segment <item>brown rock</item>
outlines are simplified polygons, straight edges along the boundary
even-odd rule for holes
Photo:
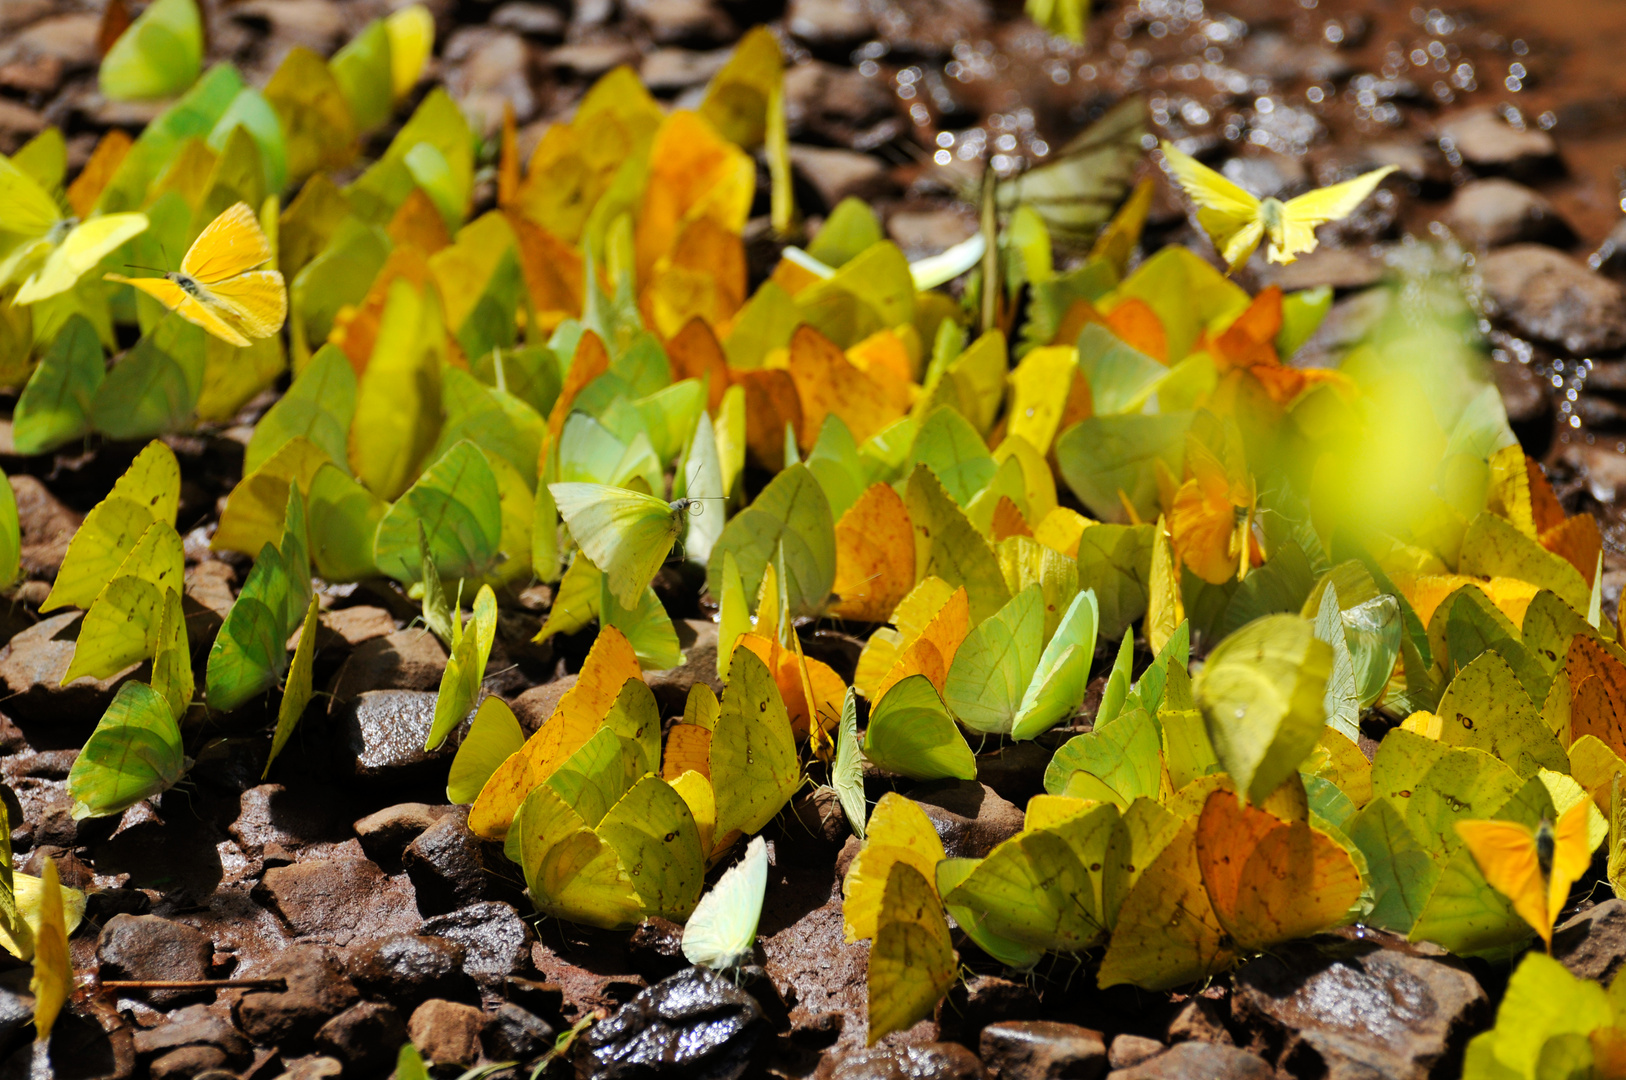
[[[347,1073],[384,1075],[396,1059],[402,1042],[406,1040],[406,1029],[396,1009],[390,1005],[372,1002],[360,1002],[323,1025],[316,1037],[317,1048],[345,1063]]]
[[[512,703],[513,710],[522,727],[528,734],[532,734],[549,719],[566,693],[575,686],[578,676],[570,674],[524,691]]]
[[[663,48],[652,51],[644,57],[640,73],[645,84],[654,94],[673,93],[705,84],[727,63],[732,51],[723,49],[701,52],[678,48]]]
[[[938,254],[977,234],[979,227],[975,214],[967,208],[940,208],[921,210],[901,210],[890,215],[886,223],[886,232],[909,259],[914,260]]]
[[[1326,286],[1339,290],[1362,289],[1377,283],[1384,277],[1385,269],[1381,261],[1362,249],[1322,246],[1288,264],[1265,264],[1257,274],[1260,284],[1277,286],[1287,291]]]
[[[349,768],[356,778],[382,788],[399,791],[401,786],[444,776],[445,768],[461,741],[467,720],[433,752],[423,749],[433,723],[436,694],[429,691],[379,690],[364,692],[342,709],[337,724],[341,739],[340,766]]]
[[[480,1052],[480,1038],[485,1018],[480,1009],[456,1002],[439,999],[431,999],[418,1006],[413,1012],[408,1024],[408,1036],[429,1065],[472,1065]]]
[[[298,1053],[308,1048],[321,1025],[360,1000],[358,992],[346,977],[333,950],[318,945],[294,945],[279,952],[268,966],[254,976],[285,979],[286,991],[277,992],[254,991],[243,995],[233,1011],[241,1029],[258,1044],[279,1047],[285,1053]]]
[[[98,13],[84,12],[57,15],[40,19],[18,34],[7,38],[4,48],[0,48],[0,57],[7,61],[17,58],[48,56],[58,60],[71,69],[87,69],[95,66],[98,61],[96,45],[97,30],[100,20]]]
[[[1045,1021],[1026,1021],[991,1025],[983,1029],[980,1040],[980,1055],[984,1064],[1000,1080],[1093,1080],[1107,1070],[1107,1050],[1101,1032],[1075,1025]]]
[[[1517,242],[1540,242],[1566,244],[1574,240],[1573,232],[1550,201],[1532,189],[1503,178],[1473,180],[1458,190],[1443,213],[1442,220],[1464,243],[1484,248],[1498,247]]]
[[[504,102],[512,105],[517,120],[522,123],[532,118],[537,111],[538,101],[532,87],[530,46],[519,34],[486,27],[470,27],[459,30],[447,43],[444,52],[448,67],[446,82],[448,90],[472,118],[474,123],[488,134],[496,130],[502,121]]]
[[[197,980],[206,978],[214,952],[213,943],[207,934],[193,927],[151,915],[116,915],[103,927],[97,942],[96,953],[102,978],[116,980]],[[154,1004],[161,1007],[186,1000],[188,992],[173,990],[143,991]]]
[[[1276,1071],[1260,1057],[1239,1049],[1212,1043],[1188,1042],[1179,1045],[1130,1067],[1108,1073],[1108,1080],[1275,1080]]]
[[[387,636],[396,632],[395,620],[385,608],[368,605],[360,605],[323,612],[321,622],[351,646],[358,646],[369,640]]]
[[[1574,916],[1554,932],[1552,954],[1576,975],[1608,985],[1626,962],[1626,902],[1616,898],[1610,898]]]
[[[247,0],[233,5],[229,10],[234,21],[263,20],[270,23],[272,37],[285,47],[302,46],[325,56],[343,43],[347,36],[347,25],[343,9],[331,0]]]
[[[717,673],[718,627],[708,619],[679,619],[675,624],[684,659],[683,663],[671,669],[645,672],[644,678],[653,691],[665,715],[681,715],[689,693],[695,683],[704,683],[720,696],[723,685]]]
[[[565,45],[552,50],[547,55],[547,63],[578,78],[592,80],[623,64],[637,65],[639,54],[637,46],[627,41],[607,41],[599,43],[584,43]]]
[[[1168,1025],[1165,1041],[1170,1044],[1191,1041],[1198,1041],[1233,1045],[1234,1041],[1225,1023],[1224,1010],[1220,1003],[1212,999],[1197,997],[1185,1003]]]
[[[411,884],[403,877],[390,878],[374,863],[364,858],[341,857],[268,868],[255,895],[275,911],[296,935],[311,937],[342,946],[364,936],[375,935],[393,925],[414,925],[418,919]]]
[[[1515,360],[1488,365],[1500,391],[1510,423],[1525,423],[1544,418],[1551,413],[1550,384],[1528,365]]]
[[[376,938],[352,950],[348,960],[348,971],[352,980],[365,992],[416,1005],[432,998],[479,1000],[474,985],[465,972],[466,947],[460,942],[440,937],[402,933]]]
[[[203,608],[214,613],[223,621],[235,602],[236,572],[230,564],[216,559],[208,559],[186,569],[185,577],[185,595]]]
[[[785,27],[791,34],[816,47],[834,47],[855,44],[874,34],[876,23],[868,7],[862,0],[792,0],[785,10]]]
[[[53,578],[59,569],[73,535],[83,521],[82,516],[67,508],[35,477],[25,474],[8,477],[16,500],[21,536],[21,567],[27,574]]]
[[[160,1057],[178,1049],[188,1047],[208,1047],[218,1049],[222,1063],[246,1064],[252,1057],[252,1049],[246,1039],[230,1023],[213,1013],[205,1005],[192,1005],[169,1014],[167,1021],[155,1027],[139,1030],[134,1035],[134,1047],[138,1055],[144,1058]]]
[[[1441,119],[1437,129],[1441,146],[1448,155],[1453,152],[1460,154],[1463,162],[1480,172],[1519,175],[1530,175],[1552,168],[1557,162],[1557,146],[1551,135],[1544,131],[1527,127],[1522,130],[1513,128],[1494,107],[1482,107],[1464,111]]]
[[[819,1080],[912,1080],[929,1077],[933,1080],[984,1080],[988,1075],[975,1054],[957,1043],[935,1042],[926,1044],[856,1050],[843,1055],[828,1055],[821,1061],[814,1075]]]
[[[366,640],[356,647],[335,677],[333,691],[335,707],[354,699],[363,692],[375,690],[437,690],[445,669],[447,653],[440,640],[425,628],[413,628]]]
[[[1000,843],[1022,831],[1024,820],[1023,812],[985,785],[974,781],[947,780],[916,786],[909,796],[920,805],[942,838],[948,857],[983,858]]]
[[[1120,1034],[1113,1039],[1108,1049],[1108,1065],[1115,1070],[1127,1069],[1163,1052],[1165,1048],[1163,1044],[1154,1039],[1132,1034]]]
[[[1522,335],[1559,344],[1574,356],[1585,356],[1598,352],[1615,352],[1626,346],[1626,291],[1616,282],[1590,271],[1584,264],[1552,249],[1532,244],[1518,244],[1497,251],[1483,259],[1479,268],[1489,312],[1506,320]]]
[[[449,807],[417,803],[401,803],[376,812],[355,822],[353,828],[369,858],[382,865],[398,866],[403,853],[408,845],[449,811]]]
[[[890,186],[886,166],[877,158],[853,151],[792,145],[788,151],[793,168],[819,195],[827,212],[846,196],[872,197],[882,193]]]

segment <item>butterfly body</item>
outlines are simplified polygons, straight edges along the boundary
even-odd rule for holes
[[[0,257],[0,289],[14,281],[22,281],[13,301],[16,305],[28,305],[69,290],[101,260],[148,227],[148,217],[139,213],[94,215],[84,220],[75,215],[65,216],[54,197],[8,159],[0,155],[0,206],[5,206],[5,231],[21,239]]]
[[[221,214],[200,234],[183,259],[180,270],[166,273],[161,277],[133,279],[114,274],[105,275],[110,280],[129,284],[158,300],[165,307],[238,348],[249,345],[252,338],[268,338],[279,331],[286,317],[287,297],[282,276],[278,271],[254,269],[273,259],[270,244],[248,204],[238,203]]]
[[[1581,800],[1560,815],[1556,822],[1544,819],[1533,829],[1514,821],[1476,820],[1458,822],[1456,828],[1490,886],[1508,898],[1514,909],[1550,947],[1553,926],[1567,899],[1572,885],[1579,880],[1589,866],[1594,843],[1588,836],[1589,800]]]
[[[672,549],[694,500],[684,498],[669,503],[655,496],[608,485],[572,482],[552,484],[549,489],[568,528],[587,557],[606,574],[610,590],[625,607],[634,608]]]

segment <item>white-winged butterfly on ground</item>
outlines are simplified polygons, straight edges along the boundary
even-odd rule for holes
[[[742,860],[725,872],[712,889],[701,898],[685,927],[682,940],[683,953],[690,962],[716,970],[736,969],[748,963],[753,955],[767,881],[768,863],[765,841],[759,836],[751,841]]]

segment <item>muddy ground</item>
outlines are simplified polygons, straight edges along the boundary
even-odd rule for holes
[[[408,1036],[451,1073],[476,1061],[535,1060],[582,1017],[614,1016],[558,1067],[585,1076],[696,1075],[1058,1077],[1413,1077],[1454,1075],[1467,1034],[1488,1022],[1507,973],[1352,929],[1331,945],[1258,960],[1195,995],[1096,990],[1091,964],[1049,963],[1028,979],[1008,979],[967,944],[968,976],[933,1020],[864,1052],[866,949],[842,942],[839,880],[856,847],[833,807],[806,795],[770,831],[774,866],[762,921],[761,966],[741,989],[692,976],[659,990],[664,1016],[640,992],[682,970],[675,927],[651,923],[628,935],[529,920],[518,871],[470,834],[442,791],[450,751],[420,752],[446,654],[393,586],[326,589],[315,704],[266,784],[261,782],[270,713],[187,718],[197,765],[184,785],[113,820],[73,822],[65,776],[118,681],[60,687],[78,615],[37,613],[75,526],[138,449],[109,443],[49,458],[18,458],[0,420],[0,461],[18,494],[28,578],[0,618],[0,776],[15,797],[13,847],[25,872],[55,857],[67,884],[92,890],[85,925],[71,941],[76,973],[106,979],[282,979],[283,990],[85,991],[57,1026],[51,1061],[60,1077],[384,1076]],[[663,101],[692,104],[743,28],[771,20],[793,60],[786,86],[798,199],[810,229],[845,194],[871,199],[912,258],[942,250],[976,230],[959,194],[987,163],[1007,174],[1040,159],[1123,94],[1145,92],[1160,130],[1263,194],[1288,193],[1383,163],[1402,172],[1360,218],[1326,231],[1324,249],[1288,268],[1244,270],[1245,284],[1334,285],[1341,299],[1318,346],[1331,354],[1360,331],[1364,296],[1404,237],[1450,233],[1463,247],[1484,307],[1493,370],[1522,443],[1546,465],[1567,508],[1594,511],[1605,528],[1606,602],[1626,584],[1626,298],[1620,165],[1626,164],[1626,80],[1608,43],[1626,34],[1626,6],[1612,0],[1483,1],[1451,10],[1345,0],[1148,0],[1099,11],[1083,50],[1038,33],[1011,4],[958,0],[794,0],[787,6],[714,0],[430,1],[439,23],[438,76],[490,132],[511,102],[527,148],[614,64],[633,63]],[[99,0],[5,0],[0,5],[0,150],[9,151],[49,123],[63,126],[77,166],[109,125],[138,128],[152,111],[100,101],[94,78]],[[183,462],[190,640],[205,647],[247,571],[246,561],[208,551],[219,503],[239,476],[246,433],[265,399],[229,428],[169,439]],[[211,4],[211,52],[262,81],[295,43],[331,53],[387,0],[244,0]],[[984,781],[911,789],[932,810],[951,856],[979,856],[1021,827],[1021,805],[1038,790],[1047,751],[1030,746],[982,762]],[[588,643],[584,637],[531,646],[550,596],[538,586],[505,608],[487,682],[533,730],[567,687]],[[687,667],[651,677],[670,716],[694,678],[713,679],[715,641],[693,578],[668,570],[656,585],[686,630]],[[1556,949],[1576,971],[1604,978],[1626,959],[1626,906],[1584,900]],[[26,968],[0,960],[0,1076],[27,1074]],[[807,647],[850,679],[859,641],[839,628],[806,626]],[[1166,189],[1159,197],[1147,240],[1203,245]],[[773,263],[765,221],[753,223],[760,274]]]

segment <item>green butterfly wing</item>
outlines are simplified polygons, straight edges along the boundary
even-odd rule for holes
[[[1015,739],[1031,739],[1047,730],[1077,710],[1084,698],[1097,637],[1098,611],[1093,590],[1087,590],[1074,597],[1054,635],[1044,649],[1012,723],[1010,734]]]
[[[1003,938],[989,930],[981,914],[972,908],[956,904],[947,904],[946,909],[969,938],[986,953],[1006,966],[1018,970],[1029,970],[1044,956],[1044,950]],[[981,859],[949,858],[937,863],[936,880],[939,894],[947,898],[982,863]]]
[[[505,760],[523,747],[525,735],[510,707],[500,697],[490,696],[482,702],[471,725],[452,762],[447,783],[447,799],[454,804],[470,804],[476,799],[488,779]]]
[[[1040,585],[1032,584],[1022,590],[990,618],[975,627],[956,652],[944,686],[946,702],[954,716],[969,729],[994,735],[1010,732],[1043,651],[1043,606]]]
[[[704,885],[706,863],[696,822],[680,794],[658,776],[645,776],[610,809],[594,831],[616,851],[634,886],[645,914],[682,922],[694,911]]]
[[[280,754],[299,722],[312,696],[312,671],[320,610],[319,599],[313,596],[309,605],[279,707],[271,748],[262,775],[262,781],[268,776],[272,764]]]
[[[104,96],[113,101],[149,100],[176,96],[198,79],[203,55],[203,23],[195,0],[156,0],[126,29],[103,58],[99,74],[100,88]]]
[[[475,601],[471,619],[458,635],[439,687],[431,729],[425,745],[426,750],[436,749],[472,709],[479,694],[496,629],[497,603],[494,593],[489,585],[482,587]]]
[[[767,825],[797,790],[802,778],[786,706],[765,663],[743,645],[735,650],[718,720],[712,736],[710,756],[711,780],[716,793],[716,837],[723,838],[734,830],[753,835]]]
[[[863,761],[856,733],[856,691],[848,687],[837,731],[835,759],[831,770],[832,784],[845,815],[854,833],[861,841],[864,837],[868,810],[863,778]]]
[[[682,526],[682,513],[657,497],[606,485],[581,483],[559,483],[548,486],[562,518],[585,555],[604,572],[610,593],[626,608],[636,608],[642,594],[667,558]]]
[[[977,774],[976,759],[932,683],[924,674],[909,676],[892,686],[872,710],[863,743],[863,756],[881,769],[921,781],[951,778],[974,780]]]
[[[703,896],[686,923],[682,939],[683,956],[692,963],[715,969],[731,968],[750,958],[754,950],[761,909],[766,889],[768,865],[765,842],[760,836],[752,839],[741,861],[726,871],[711,890]]]
[[[180,779],[186,769],[180,730],[164,697],[147,685],[131,681],[123,684],[69,771],[68,788],[75,801],[74,819],[114,815],[142,800],[165,791]]]
[[[543,783],[528,795],[516,813],[513,832],[519,836],[518,851],[533,904],[539,912],[566,920],[609,929],[633,925],[642,919],[642,904],[615,850],[595,833],[551,786]]]

